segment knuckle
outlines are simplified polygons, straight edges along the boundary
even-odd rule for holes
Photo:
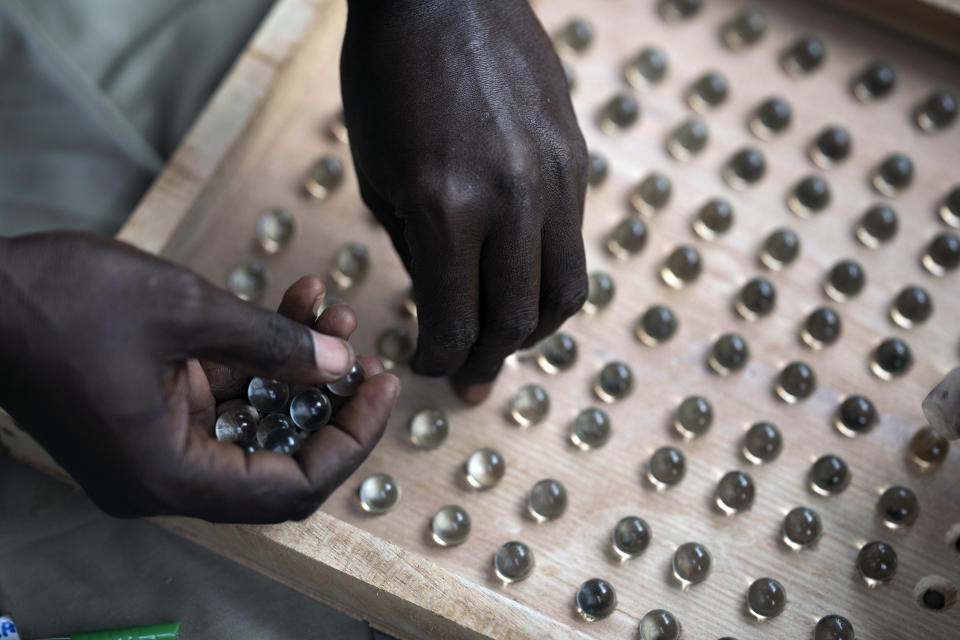
[[[485,346],[505,348],[512,351],[515,346],[521,343],[537,329],[539,322],[539,314],[535,308],[518,311],[502,319],[481,338]]]
[[[441,351],[460,352],[469,350],[479,337],[479,328],[477,322],[467,322],[460,324],[446,326],[430,332],[423,337],[429,346]]]
[[[264,363],[267,367],[276,368],[291,361],[297,355],[299,350],[308,350],[310,345],[302,344],[307,336],[307,332],[296,327],[288,320],[277,314],[270,314],[267,318],[261,331],[265,346],[265,352],[271,361]]]
[[[554,314],[558,319],[563,320],[577,313],[583,306],[587,299],[588,293],[588,287],[585,275],[564,289],[552,302]]]

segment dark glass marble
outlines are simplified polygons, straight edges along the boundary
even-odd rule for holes
[[[859,241],[867,247],[876,248],[890,241],[896,236],[899,226],[898,215],[893,208],[885,204],[879,204],[873,206],[865,212],[859,220],[855,228],[855,234]]]
[[[948,232],[943,232],[936,235],[928,245],[921,261],[924,267],[932,274],[936,276],[943,276],[960,266],[960,239],[955,234]]]
[[[951,125],[957,118],[958,104],[956,95],[946,90],[934,90],[914,108],[914,120],[921,129],[928,133],[934,133]]]
[[[661,489],[676,485],[685,477],[685,456],[680,450],[674,447],[666,446],[658,449],[651,455],[647,467],[647,475],[652,484]]]
[[[605,181],[608,175],[608,164],[605,156],[597,152],[590,152],[588,158],[588,185],[593,188],[601,186]]]
[[[712,562],[711,554],[705,546],[697,542],[688,542],[679,546],[674,553],[672,559],[672,569],[675,577],[684,586],[700,583],[708,578]]]
[[[745,472],[736,470],[726,473],[719,481],[716,492],[716,503],[721,510],[728,514],[732,514],[750,509],[753,503],[755,495],[755,485],[751,476]]]
[[[752,147],[746,147],[731,155],[724,170],[724,177],[730,186],[736,189],[743,189],[758,182],[764,177],[766,170],[766,162],[762,152]]]
[[[722,73],[715,71],[708,71],[697,78],[687,91],[687,101],[690,107],[699,112],[704,112],[717,107],[725,102],[729,94],[729,83],[727,79]]]
[[[722,25],[720,32],[722,41],[732,50],[742,49],[758,42],[767,31],[767,20],[764,14],[756,9],[750,8],[742,11]]]
[[[827,169],[848,158],[852,149],[852,142],[848,129],[835,125],[824,128],[815,138],[809,149],[809,154],[814,163],[822,168]]]
[[[613,586],[606,580],[599,578],[593,578],[583,583],[576,592],[575,599],[578,612],[585,620],[590,622],[606,618],[615,611],[617,604],[617,597]]]
[[[613,530],[611,538],[613,549],[623,559],[634,557],[643,553],[648,547],[652,537],[652,532],[646,521],[636,516],[629,516],[618,521]]]
[[[872,178],[872,184],[878,192],[886,196],[893,196],[910,186],[915,174],[913,163],[910,158],[901,153],[893,153],[884,158],[874,171]]]
[[[772,578],[760,578],[751,584],[747,593],[747,601],[750,612],[759,619],[766,619],[775,617],[781,614],[787,605],[787,597],[786,590],[780,582]]]
[[[835,343],[839,338],[842,332],[842,322],[841,317],[836,311],[829,307],[819,307],[810,313],[805,320],[800,332],[801,338],[811,348],[818,349]]]
[[[886,62],[876,61],[869,64],[856,74],[851,84],[851,89],[855,97],[862,102],[874,101],[887,97],[894,89],[896,82],[896,76],[893,70]]]
[[[839,406],[836,413],[835,426],[842,433],[850,437],[864,434],[872,430],[878,421],[878,413],[872,401],[864,395],[851,395],[844,399]]]
[[[894,548],[888,543],[881,541],[873,541],[863,546],[857,556],[856,565],[864,579],[871,585],[890,581],[894,576],[897,568],[898,558]]]
[[[607,240],[607,249],[614,256],[620,259],[626,259],[641,252],[646,245],[648,234],[646,223],[638,215],[633,214],[623,219],[611,232]]]
[[[756,136],[762,139],[769,139],[784,131],[789,127],[792,120],[792,109],[786,100],[778,96],[773,96],[766,99],[755,108],[748,121],[749,127]]]
[[[713,422],[714,415],[712,406],[708,400],[701,396],[687,396],[680,404],[675,412],[674,425],[678,432],[683,436],[689,438],[702,435],[708,430]]]
[[[916,521],[920,513],[920,506],[916,494],[907,487],[899,486],[892,486],[881,495],[877,503],[877,512],[885,524],[892,528],[908,527]]]
[[[785,516],[782,529],[784,542],[790,547],[797,550],[811,546],[819,540],[822,534],[822,520],[816,511],[807,507],[796,507]]]
[[[776,394],[784,401],[791,404],[808,398],[816,391],[817,381],[815,373],[811,366],[803,362],[795,361],[785,366],[778,375],[775,387]]]
[[[912,366],[913,362],[912,353],[907,343],[900,338],[890,337],[881,342],[874,350],[871,368],[875,375],[881,379],[888,380],[907,373]]]
[[[799,255],[801,246],[799,238],[795,232],[786,228],[779,228],[769,234],[760,248],[759,259],[762,264],[773,270],[779,270],[793,263]]]
[[[665,283],[674,288],[681,288],[696,281],[700,275],[702,268],[702,259],[698,250],[691,246],[683,245],[674,249],[666,259],[661,270],[661,276]]]
[[[773,285],[767,278],[758,277],[750,280],[742,287],[736,299],[735,308],[742,317],[748,320],[753,320],[767,315],[773,311],[776,303],[776,291]]]
[[[717,374],[724,375],[735,372],[743,368],[749,359],[749,347],[743,337],[735,333],[729,333],[723,335],[714,342],[708,357],[708,364]]]
[[[693,223],[694,232],[705,240],[712,240],[719,236],[727,233],[733,225],[734,219],[733,209],[728,201],[718,198],[713,198],[705,203],[698,211]]]
[[[854,260],[846,259],[838,262],[830,269],[824,282],[824,288],[827,295],[838,302],[842,302],[859,294],[866,284],[866,275],[861,265]]]
[[[789,75],[805,75],[818,69],[824,62],[826,55],[826,50],[822,41],[816,37],[806,36],[793,42],[781,55],[781,65]]]
[[[602,107],[598,117],[598,126],[606,133],[611,134],[633,126],[640,118],[640,107],[635,97],[628,93],[619,93],[614,96]]]
[[[755,464],[771,462],[779,456],[782,449],[782,437],[779,429],[770,422],[758,422],[753,424],[745,434],[742,447],[742,453],[747,460]]]
[[[902,289],[896,296],[890,309],[890,315],[894,322],[904,328],[911,328],[928,320],[933,311],[933,305],[931,297],[928,291],[922,287],[915,285],[911,285]]]
[[[672,310],[664,305],[653,305],[644,312],[639,319],[636,326],[636,335],[643,343],[652,346],[668,340],[676,333],[678,326],[678,319]]]
[[[825,496],[841,493],[848,487],[851,479],[851,473],[848,466],[844,460],[838,456],[831,454],[820,457],[812,466],[810,472],[811,486],[815,492]]]

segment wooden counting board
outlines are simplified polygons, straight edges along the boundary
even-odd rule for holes
[[[930,136],[911,121],[912,107],[936,87],[960,94],[958,62],[816,4],[780,1],[759,2],[770,26],[757,45],[733,53],[717,37],[720,26],[750,2],[711,0],[688,22],[665,24],[651,0],[542,0],[536,8],[551,34],[577,16],[594,26],[594,42],[584,53],[566,57],[577,79],[571,95],[590,149],[608,158],[609,178],[587,196],[584,233],[589,269],[607,271],[617,284],[613,303],[599,314],[578,314],[564,326],[580,346],[577,364],[559,375],[546,375],[531,359],[511,358],[486,404],[466,409],[442,381],[418,378],[399,366],[404,391],[382,442],[360,470],[308,521],[267,527],[214,525],[183,519],[161,519],[159,523],[403,638],[634,638],[644,613],[662,607],[678,616],[686,638],[811,638],[816,620],[830,613],[848,617],[860,638],[951,638],[960,633],[960,606],[932,612],[918,604],[918,583],[930,575],[960,585],[960,551],[954,546],[960,520],[960,459],[955,448],[941,469],[923,472],[908,458],[907,443],[924,421],[919,401],[942,376],[958,364],[960,309],[955,295],[958,272],[937,279],[921,267],[920,257],[932,236],[949,228],[934,214],[944,195],[960,181],[960,123]],[[286,286],[304,273],[327,274],[333,250],[345,242],[365,243],[373,257],[369,279],[339,295],[356,309],[361,322],[354,341],[360,352],[374,352],[377,335],[389,326],[416,326],[400,309],[409,282],[385,235],[363,208],[350,170],[341,188],[320,203],[306,196],[301,183],[316,157],[330,153],[349,163],[349,149],[325,133],[339,107],[338,56],[346,9],[340,1],[285,0],[280,3],[120,237],[184,263],[221,285],[234,266],[255,259],[269,269],[269,290],[259,303],[274,308]],[[604,406],[613,420],[613,437],[603,448],[582,452],[568,440],[570,422],[581,408],[601,405],[591,391],[594,375],[610,360],[627,361],[637,382],[629,398]],[[727,75],[731,91],[726,103],[704,115],[710,139],[704,152],[686,163],[672,159],[663,146],[668,132],[692,114],[682,96],[695,77],[712,68]],[[607,234],[629,212],[628,193],[650,170],[664,173],[674,185],[669,205],[648,220],[649,239],[641,254],[621,262],[605,251]],[[301,230],[293,245],[272,257],[259,252],[252,233],[259,215],[276,206],[293,211]],[[918,495],[922,512],[913,527],[891,531],[876,518],[876,498],[891,485],[906,485]],[[900,564],[891,583],[867,588],[854,565],[859,547],[878,538],[895,546]],[[899,233],[882,248],[868,249],[854,238],[853,224],[870,205],[887,201],[900,215]],[[499,448],[508,462],[505,478],[491,491],[473,492],[462,481],[463,462],[481,445]],[[618,591],[618,611],[603,621],[585,623],[573,607],[577,586],[593,576],[609,580]],[[816,509],[824,521],[824,535],[815,549],[792,551],[779,539],[783,516],[800,504]],[[563,518],[538,525],[525,511],[526,491],[542,478],[556,478],[568,488],[569,506]],[[536,571],[525,581],[503,586],[492,573],[491,556],[507,540],[524,540],[536,554]],[[812,138],[830,123],[847,127],[854,141],[851,157],[829,171],[816,168],[805,153]],[[665,50],[670,66],[662,84],[637,92],[622,80],[625,61],[646,44]],[[673,549],[691,540],[708,546],[714,565],[707,581],[682,591],[670,572]],[[850,77],[876,58],[890,63],[898,77],[893,93],[879,102],[861,105],[849,92]],[[746,126],[747,116],[762,98],[783,96],[794,110],[791,128],[770,142],[756,139]],[[717,481],[734,468],[751,473],[758,492],[752,510],[726,517],[713,505]],[[789,77],[777,63],[782,49],[806,33],[819,36],[828,48],[825,65],[807,77]],[[356,490],[363,478],[378,471],[392,474],[402,489],[401,501],[391,513],[374,517],[360,511]],[[916,283],[931,293],[935,310],[929,322],[905,331],[891,322],[887,311],[897,291]],[[815,352],[798,341],[799,325],[812,309],[827,303],[842,315],[844,333],[836,344]],[[854,438],[842,436],[832,425],[838,404],[851,393],[870,397],[882,416],[873,432]],[[777,287],[776,309],[766,317],[749,323],[732,311],[733,297],[748,278],[764,274]],[[641,515],[653,529],[652,543],[642,555],[621,564],[609,551],[613,524],[626,515]],[[779,425],[784,436],[784,452],[770,464],[752,465],[739,453],[745,429],[760,419]],[[729,330],[744,335],[752,355],[745,370],[722,378],[705,367],[711,341]],[[825,176],[832,190],[826,211],[806,220],[791,213],[785,204],[789,187],[813,172]],[[552,404],[546,421],[521,429],[505,415],[510,395],[530,381],[544,385]],[[746,144],[760,148],[767,160],[767,174],[756,186],[734,192],[720,175],[728,157]],[[450,503],[468,509],[473,530],[465,545],[443,549],[431,541],[427,527],[435,511]],[[757,623],[746,609],[745,593],[752,580],[768,575],[785,585],[789,601],[782,616]],[[849,489],[826,498],[809,491],[807,476],[812,461],[829,452],[845,458],[853,473]],[[872,189],[868,176],[884,156],[897,150],[914,160],[914,184],[891,199]],[[868,367],[873,347],[888,336],[901,336],[911,347],[915,363],[906,375],[886,383]],[[687,476],[678,486],[658,492],[644,479],[646,460],[662,445],[678,446],[687,456]],[[794,229],[803,244],[798,261],[780,272],[769,271],[756,261],[759,242],[778,226]],[[422,408],[444,409],[451,422],[451,436],[435,451],[418,450],[410,443],[406,422]],[[826,298],[821,284],[830,266],[844,257],[862,264],[868,281],[861,295],[840,304]],[[634,92],[643,110],[638,123],[617,136],[604,135],[596,125],[597,110],[617,91]],[[672,427],[672,414],[683,398],[694,393],[710,399],[716,418],[708,433],[685,442]],[[698,281],[679,291],[664,285],[658,271],[669,251],[683,243],[699,249],[704,267]],[[819,384],[813,397],[789,406],[771,392],[776,373],[794,359],[811,365]],[[677,335],[655,348],[639,343],[632,330],[642,311],[655,302],[670,306],[680,319]],[[693,213],[712,196],[729,200],[737,216],[730,233],[708,243],[690,231]],[[17,455],[42,464],[43,453],[18,430],[3,428],[3,440]]]

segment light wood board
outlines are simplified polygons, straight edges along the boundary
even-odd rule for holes
[[[612,307],[597,316],[577,315],[565,327],[580,343],[580,358],[574,370],[550,377],[528,362],[509,363],[487,404],[472,410],[459,405],[442,381],[418,379],[400,370],[405,389],[383,441],[362,468],[309,521],[268,527],[219,526],[183,519],[162,519],[161,524],[404,638],[632,638],[644,612],[666,607],[680,617],[687,638],[808,638],[818,617],[833,612],[849,617],[861,638],[950,638],[960,626],[960,607],[932,613],[915,604],[914,587],[923,576],[938,575],[960,584],[960,557],[945,538],[960,516],[956,449],[938,472],[921,474],[906,460],[906,442],[923,421],[918,405],[926,391],[957,363],[960,311],[953,294],[959,274],[934,279],[919,267],[920,249],[944,226],[933,214],[940,199],[960,178],[960,125],[934,137],[920,133],[909,121],[910,108],[934,86],[960,91],[957,63],[803,3],[766,2],[770,31],[755,48],[734,54],[719,45],[717,26],[747,3],[715,0],[687,25],[664,25],[648,0],[612,0],[587,6],[568,0],[547,0],[537,7],[550,32],[580,14],[595,25],[596,41],[587,54],[571,59],[578,79],[573,98],[590,148],[606,154],[612,171],[606,184],[588,195],[584,236],[590,268],[608,270],[618,288]],[[351,175],[338,192],[321,204],[305,198],[300,185],[314,158],[327,152],[349,161],[349,149],[325,136],[327,120],[339,109],[338,55],[345,10],[339,2],[285,0],[275,11],[120,237],[186,263],[219,284],[234,265],[255,258],[268,265],[272,285],[262,304],[274,306],[286,285],[305,272],[325,274],[334,249],[345,241],[364,241],[374,257],[370,280],[341,295],[359,312],[358,348],[369,353],[384,327],[412,323],[397,311],[408,283],[386,237],[364,210]],[[640,124],[621,137],[606,137],[594,127],[594,112],[614,91],[624,89],[620,65],[645,44],[657,44],[669,55],[670,73],[660,87],[638,93],[643,112]],[[901,231],[884,249],[867,250],[852,237],[852,222],[871,204],[882,200],[868,185],[869,170],[890,151],[904,151],[916,162],[914,186],[890,202],[900,213]],[[787,188],[814,168],[803,152],[814,134],[831,122],[850,129],[855,151],[846,163],[825,173],[833,189],[833,204],[817,219],[798,219],[783,205]],[[818,285],[829,266],[845,256],[862,262],[869,280],[863,295],[840,305],[845,332],[837,346],[813,353],[797,342],[797,327],[810,308],[827,302]],[[797,264],[770,277],[779,292],[774,315],[751,324],[733,316],[731,298],[747,278],[764,272],[755,262],[755,247],[768,231],[783,225],[798,231],[804,247]],[[630,398],[608,407],[616,431],[609,445],[581,453],[565,437],[576,411],[594,403],[589,382],[605,361],[623,359],[633,364],[639,386]],[[665,172],[674,182],[671,204],[650,222],[651,237],[643,254],[627,262],[614,261],[602,249],[604,235],[626,214],[629,189],[650,169]],[[705,153],[690,163],[677,163],[663,151],[664,135],[690,113],[681,95],[700,72],[716,68],[728,75],[732,86],[729,102],[706,116],[712,139]],[[252,230],[262,211],[279,205],[295,212],[302,231],[291,249],[270,258],[256,253]],[[755,141],[744,125],[749,109],[772,92],[786,96],[794,110],[793,127],[773,143]],[[875,498],[891,484],[906,484],[920,495],[922,514],[910,530],[891,532],[874,519]],[[746,370],[727,379],[711,375],[702,363],[711,339],[730,329],[744,333],[754,354]],[[853,562],[860,544],[878,538],[890,541],[901,557],[893,582],[871,591],[859,580]],[[806,79],[788,79],[775,62],[782,47],[806,32],[822,36],[829,50],[825,67]],[[851,74],[876,57],[889,61],[899,75],[895,93],[879,104],[860,106],[846,90]],[[823,516],[826,532],[816,551],[790,552],[778,540],[783,514],[796,505],[813,506]],[[906,332],[894,326],[884,312],[897,290],[909,283],[923,284],[932,294],[936,312],[929,323]],[[902,335],[913,348],[916,364],[906,377],[884,384],[868,372],[867,355],[880,338]],[[707,544],[714,556],[714,570],[706,583],[682,592],[669,575],[670,553],[691,539]],[[569,511],[558,521],[537,525],[523,513],[525,490],[545,476],[563,480],[570,494]],[[458,479],[469,452],[486,444],[502,450],[509,468],[501,485],[488,492],[469,492]],[[725,158],[746,143],[761,147],[769,163],[767,178],[745,193],[732,192],[719,176]],[[648,519],[655,537],[645,555],[620,565],[607,552],[609,532],[619,518],[632,513]],[[663,257],[680,242],[698,246],[706,264],[701,280],[682,292],[668,289],[655,276]],[[843,395],[866,393],[883,413],[876,431],[859,439],[844,438],[830,424]],[[853,485],[839,497],[821,498],[806,489],[805,474],[812,460],[825,453],[841,454],[853,468]],[[754,509],[733,517],[720,516],[711,504],[716,481],[731,469],[748,470],[758,485]],[[811,363],[821,383],[814,397],[793,407],[774,399],[770,386],[777,369],[795,358]],[[688,477],[675,489],[657,493],[642,481],[643,465],[655,447],[677,445],[688,455]],[[572,598],[579,583],[602,576],[616,586],[620,605],[613,617],[590,625],[576,617]],[[781,426],[786,446],[779,461],[756,468],[738,455],[745,427],[763,418]],[[704,437],[684,443],[669,428],[671,413],[684,395],[703,394],[713,402],[717,421]],[[424,406],[446,409],[454,427],[448,442],[433,452],[416,451],[406,438],[406,420]],[[633,339],[630,328],[643,309],[657,301],[675,308],[682,324],[674,340],[651,350]],[[537,569],[527,581],[503,587],[492,575],[491,556],[501,542],[524,539],[536,553]],[[426,528],[432,513],[450,502],[464,505],[473,517],[473,533],[462,547],[441,549],[429,541]],[[532,380],[549,390],[553,404],[547,422],[520,430],[503,415],[510,394]],[[755,624],[746,612],[744,595],[749,582],[766,575],[784,583],[791,601],[778,619]],[[711,244],[697,239],[688,228],[695,209],[713,195],[730,199],[738,218],[730,234]],[[404,492],[395,512],[367,517],[358,507],[356,489],[366,474],[383,471],[394,475]],[[43,454],[20,433],[5,427],[0,435],[14,453],[37,462]]]

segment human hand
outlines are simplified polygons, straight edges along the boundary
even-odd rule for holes
[[[526,0],[367,0],[351,2],[341,60],[342,101],[362,197],[388,232],[413,282],[420,333],[412,368],[427,375],[450,375],[466,401],[478,401],[485,397],[506,356],[549,335],[582,306],[588,290],[581,227],[586,182],[587,150],[574,115],[563,71],[551,43]]]
[[[317,321],[318,332],[307,328],[322,301],[323,286],[319,278],[303,278],[286,291],[279,314],[261,310],[217,288],[191,272],[115,241],[83,234],[62,233],[29,236],[0,244],[0,404],[65,468],[99,506],[116,517],[177,514],[230,522],[274,522],[307,517],[363,460],[380,438],[400,387],[398,381],[372,358],[360,358],[369,376],[329,425],[311,435],[294,459],[268,451],[246,452],[238,446],[214,440],[215,404],[237,396],[238,382],[257,374],[303,384],[320,384],[341,378],[353,363],[354,353],[344,340],[356,326],[356,316],[344,305],[331,306]]]

